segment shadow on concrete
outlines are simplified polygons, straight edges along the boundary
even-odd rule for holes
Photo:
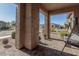
[[[28,50],[24,48],[21,49],[21,51],[23,51],[25,53],[29,54],[31,56],[71,56],[75,56],[75,55],[64,52],[63,53],[62,55],[61,55],[61,51],[60,51],[46,47],[39,45],[34,49],[32,50]]]
[[[55,40],[64,42],[64,40],[60,39],[53,38],[49,38],[49,40]]]
[[[45,43],[44,43],[40,41],[39,40],[39,44],[45,45],[49,45]]]
[[[71,48],[77,50],[79,50],[79,47],[74,46],[70,45],[72,46],[67,46],[65,47]]]
[[[9,45],[5,45],[4,48],[11,48],[13,46]]]

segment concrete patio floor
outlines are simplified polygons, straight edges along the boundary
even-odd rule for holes
[[[39,44],[35,49],[31,50],[31,51],[24,48],[23,48],[19,50],[15,48],[15,39],[10,38],[12,37],[7,38],[5,38],[9,40],[9,43],[6,45],[1,42],[6,39],[1,39],[0,42],[0,56],[61,56],[61,54],[60,54],[62,49],[64,45],[64,43],[62,39],[58,39],[50,38],[52,39],[45,40],[42,34],[41,35],[42,37],[39,43]],[[71,47],[70,49],[70,47],[66,47],[63,53],[63,56],[75,56],[79,55],[79,49],[75,47]],[[54,37],[52,35],[55,35],[53,34],[52,34],[51,33],[51,37]]]

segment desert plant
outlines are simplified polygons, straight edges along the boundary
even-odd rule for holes
[[[53,28],[52,27],[51,32],[56,32],[55,28]]]
[[[16,35],[15,31],[11,33],[13,34],[11,35],[13,40],[14,38],[15,40],[15,33]]]
[[[66,34],[67,36],[67,32],[63,31],[62,31],[61,30],[60,35],[63,39]]]

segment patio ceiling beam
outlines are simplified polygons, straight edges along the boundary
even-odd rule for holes
[[[48,11],[50,15],[60,14],[63,13],[70,12],[74,11],[75,8],[79,6],[78,5],[74,5],[74,6],[63,8],[55,10],[52,10]]]

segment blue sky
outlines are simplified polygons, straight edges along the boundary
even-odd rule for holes
[[[1,4],[0,2],[0,20],[5,21],[9,22],[8,21],[10,22],[14,20],[16,20],[16,5],[14,4],[9,4],[11,3],[7,4]],[[59,15],[55,15],[50,17],[51,23],[54,23],[63,25],[66,20],[67,14],[63,14]],[[39,13],[39,15],[40,21],[39,19],[40,23],[40,24],[44,24],[45,20],[45,16],[41,13]]]
[[[45,22],[45,16],[41,13],[39,13],[39,22],[40,24],[44,24]]]
[[[68,13],[64,13],[66,14],[60,14],[51,16],[50,18],[50,22],[53,23],[57,24],[64,25],[65,21],[66,23]]]
[[[67,19],[67,15],[68,15],[66,12],[65,14],[61,14],[50,16],[50,22],[53,23],[57,24],[64,25],[64,23],[65,23]],[[44,24],[45,20],[45,17],[41,12],[39,16],[40,16],[40,24]]]
[[[0,20],[2,20],[8,22],[9,21],[10,22],[16,19],[16,5],[14,4],[5,4],[1,3],[3,4],[0,3]]]

